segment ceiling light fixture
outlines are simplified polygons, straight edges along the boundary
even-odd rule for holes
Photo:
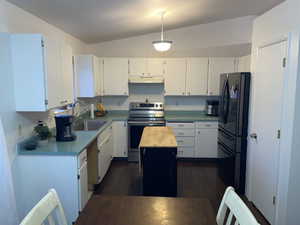
[[[161,13],[161,40],[157,41],[153,41],[152,43],[155,49],[156,50],[161,52],[168,51],[171,47],[172,41],[164,40],[164,26],[163,21],[165,13],[165,11]]]

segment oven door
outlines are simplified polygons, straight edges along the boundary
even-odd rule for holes
[[[231,150],[222,143],[220,142],[218,142],[218,158],[219,156],[218,163],[218,173],[221,178],[227,187],[228,186],[235,186],[235,169],[236,153],[232,150]]]
[[[165,126],[165,122],[158,122],[154,121],[150,122],[134,121],[128,121],[128,130],[129,128],[128,135],[129,133],[128,138],[129,138],[128,142],[129,146],[128,157],[128,161],[134,162],[138,162],[139,158],[139,146],[140,142],[143,132],[144,128],[148,126]]]

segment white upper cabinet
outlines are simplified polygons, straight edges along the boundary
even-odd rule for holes
[[[104,58],[104,95],[107,96],[128,96],[129,93],[128,88],[128,59],[126,58]]]
[[[187,65],[186,86],[186,95],[192,96],[207,95],[208,90],[208,86],[207,81],[208,83],[208,58],[188,58],[187,61]]]
[[[71,103],[73,84],[70,85],[71,79],[72,69],[69,64],[72,63],[72,57],[69,58],[72,51],[70,47],[66,47],[64,42],[58,39],[48,37],[44,37],[40,34],[13,34],[11,37],[11,46],[12,60],[14,79],[14,84],[16,107],[16,111],[46,111],[50,109]],[[65,61],[68,65],[64,65]]]
[[[129,76],[142,76],[146,75],[147,71],[147,65],[146,58],[130,58],[129,61]]]
[[[180,58],[175,58],[171,59],[166,59],[165,64],[165,96],[185,96],[186,92],[186,59]]]
[[[163,76],[164,74],[164,59],[158,58],[148,58],[147,61],[147,75],[150,76]]]
[[[251,70],[251,55],[246,55],[248,56],[245,56],[238,58],[237,65],[237,72],[250,72]]]
[[[100,96],[101,94],[101,76],[103,76],[101,69],[104,67],[100,65],[99,59],[95,56],[91,55],[79,55],[74,57],[75,68],[76,90],[76,97],[91,97]]]
[[[129,61],[129,76],[163,76],[164,72],[164,59],[158,58],[130,58]]]
[[[208,86],[208,95],[219,95],[220,75],[223,73],[230,73],[235,72],[235,58],[228,57],[224,58],[219,57],[217,58],[210,58],[209,61],[209,67]]]

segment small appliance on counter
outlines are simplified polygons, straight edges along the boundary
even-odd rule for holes
[[[209,116],[218,116],[219,106],[219,101],[217,100],[207,100],[206,103],[206,114]]]
[[[56,117],[55,115],[56,127],[56,141],[61,142],[69,141],[73,141],[77,138],[76,137],[73,132],[73,122],[74,116],[70,115],[57,115]]]

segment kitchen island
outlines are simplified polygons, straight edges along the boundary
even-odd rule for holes
[[[143,194],[146,196],[171,196],[175,197],[177,194],[177,142],[174,134],[172,128],[168,127],[145,127],[142,136],[139,147],[140,151],[140,163],[143,170]]]

